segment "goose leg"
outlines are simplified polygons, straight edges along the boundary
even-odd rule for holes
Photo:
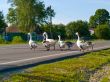
[[[29,48],[32,50],[32,47]]]
[[[50,49],[50,45],[47,46],[47,51],[51,50]]]
[[[84,52],[84,50],[81,51]]]
[[[35,47],[34,50],[35,52]]]
[[[55,49],[55,44],[54,46],[54,51]]]
[[[84,52],[84,49],[80,49],[80,51]]]
[[[93,51],[93,45],[91,46],[92,48]]]
[[[47,52],[48,51],[51,49],[47,48]]]
[[[60,50],[63,51],[62,47],[60,47]]]

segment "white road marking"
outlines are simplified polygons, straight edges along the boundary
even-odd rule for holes
[[[26,59],[25,59],[14,61],[2,63],[0,63],[0,65],[4,65],[17,63],[23,62],[27,61],[32,60],[43,58],[46,58],[55,56],[59,56],[65,54],[69,54],[75,52],[80,52],[78,51],[70,51],[72,52],[67,52],[58,54],[54,54],[46,56],[37,57]],[[94,48],[95,50],[98,49],[109,48],[109,46],[105,46],[105,47]]]
[[[0,65],[4,65],[9,64],[18,63],[27,61],[32,60],[43,58],[46,58],[56,56],[60,55],[67,54],[75,52],[79,52],[77,51],[72,51],[70,52],[62,53],[58,54],[54,54],[46,56],[37,57],[26,59],[25,59],[14,61],[2,63],[0,63]]]

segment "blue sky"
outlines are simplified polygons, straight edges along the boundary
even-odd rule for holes
[[[56,14],[54,18],[53,19],[53,23],[58,23],[56,24],[61,23],[66,24],[71,21],[81,20],[79,19],[86,21],[84,20],[88,21],[90,16],[93,15],[94,15],[95,11],[100,8],[102,9],[103,8],[109,11],[110,13],[110,0],[41,0],[44,1],[45,5],[47,6],[51,5],[54,10],[55,10]],[[7,2],[7,0],[0,0],[0,11],[1,9],[6,16],[7,10],[8,12],[9,4]]]

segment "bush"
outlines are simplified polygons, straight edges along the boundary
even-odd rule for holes
[[[16,36],[14,37],[13,38],[12,43],[24,43],[25,41],[20,37],[22,36]]]
[[[0,44],[3,44],[5,42],[2,36],[0,34]]]
[[[110,39],[110,29],[109,25],[98,25],[96,29],[95,30],[95,36],[99,39]]]
[[[21,36],[23,40],[27,41],[27,34],[23,33],[7,33],[8,39],[8,41],[12,41],[13,39],[13,37],[17,36]]]

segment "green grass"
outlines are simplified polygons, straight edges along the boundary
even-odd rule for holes
[[[101,80],[101,82],[110,82],[110,70],[106,72],[109,74],[104,75],[104,76]],[[109,65],[110,67],[110,64]]]
[[[110,79],[108,77],[104,77],[101,82],[110,82]]]
[[[97,52],[93,52],[83,56],[77,58],[73,58],[64,60],[57,62],[49,64],[40,65],[29,69],[27,69],[25,73],[21,73],[15,74],[11,76],[10,77],[9,79],[4,81],[5,82],[88,82],[89,79],[91,74],[93,74],[96,70],[101,68],[104,65],[110,63],[110,49],[106,50],[104,50]]]

